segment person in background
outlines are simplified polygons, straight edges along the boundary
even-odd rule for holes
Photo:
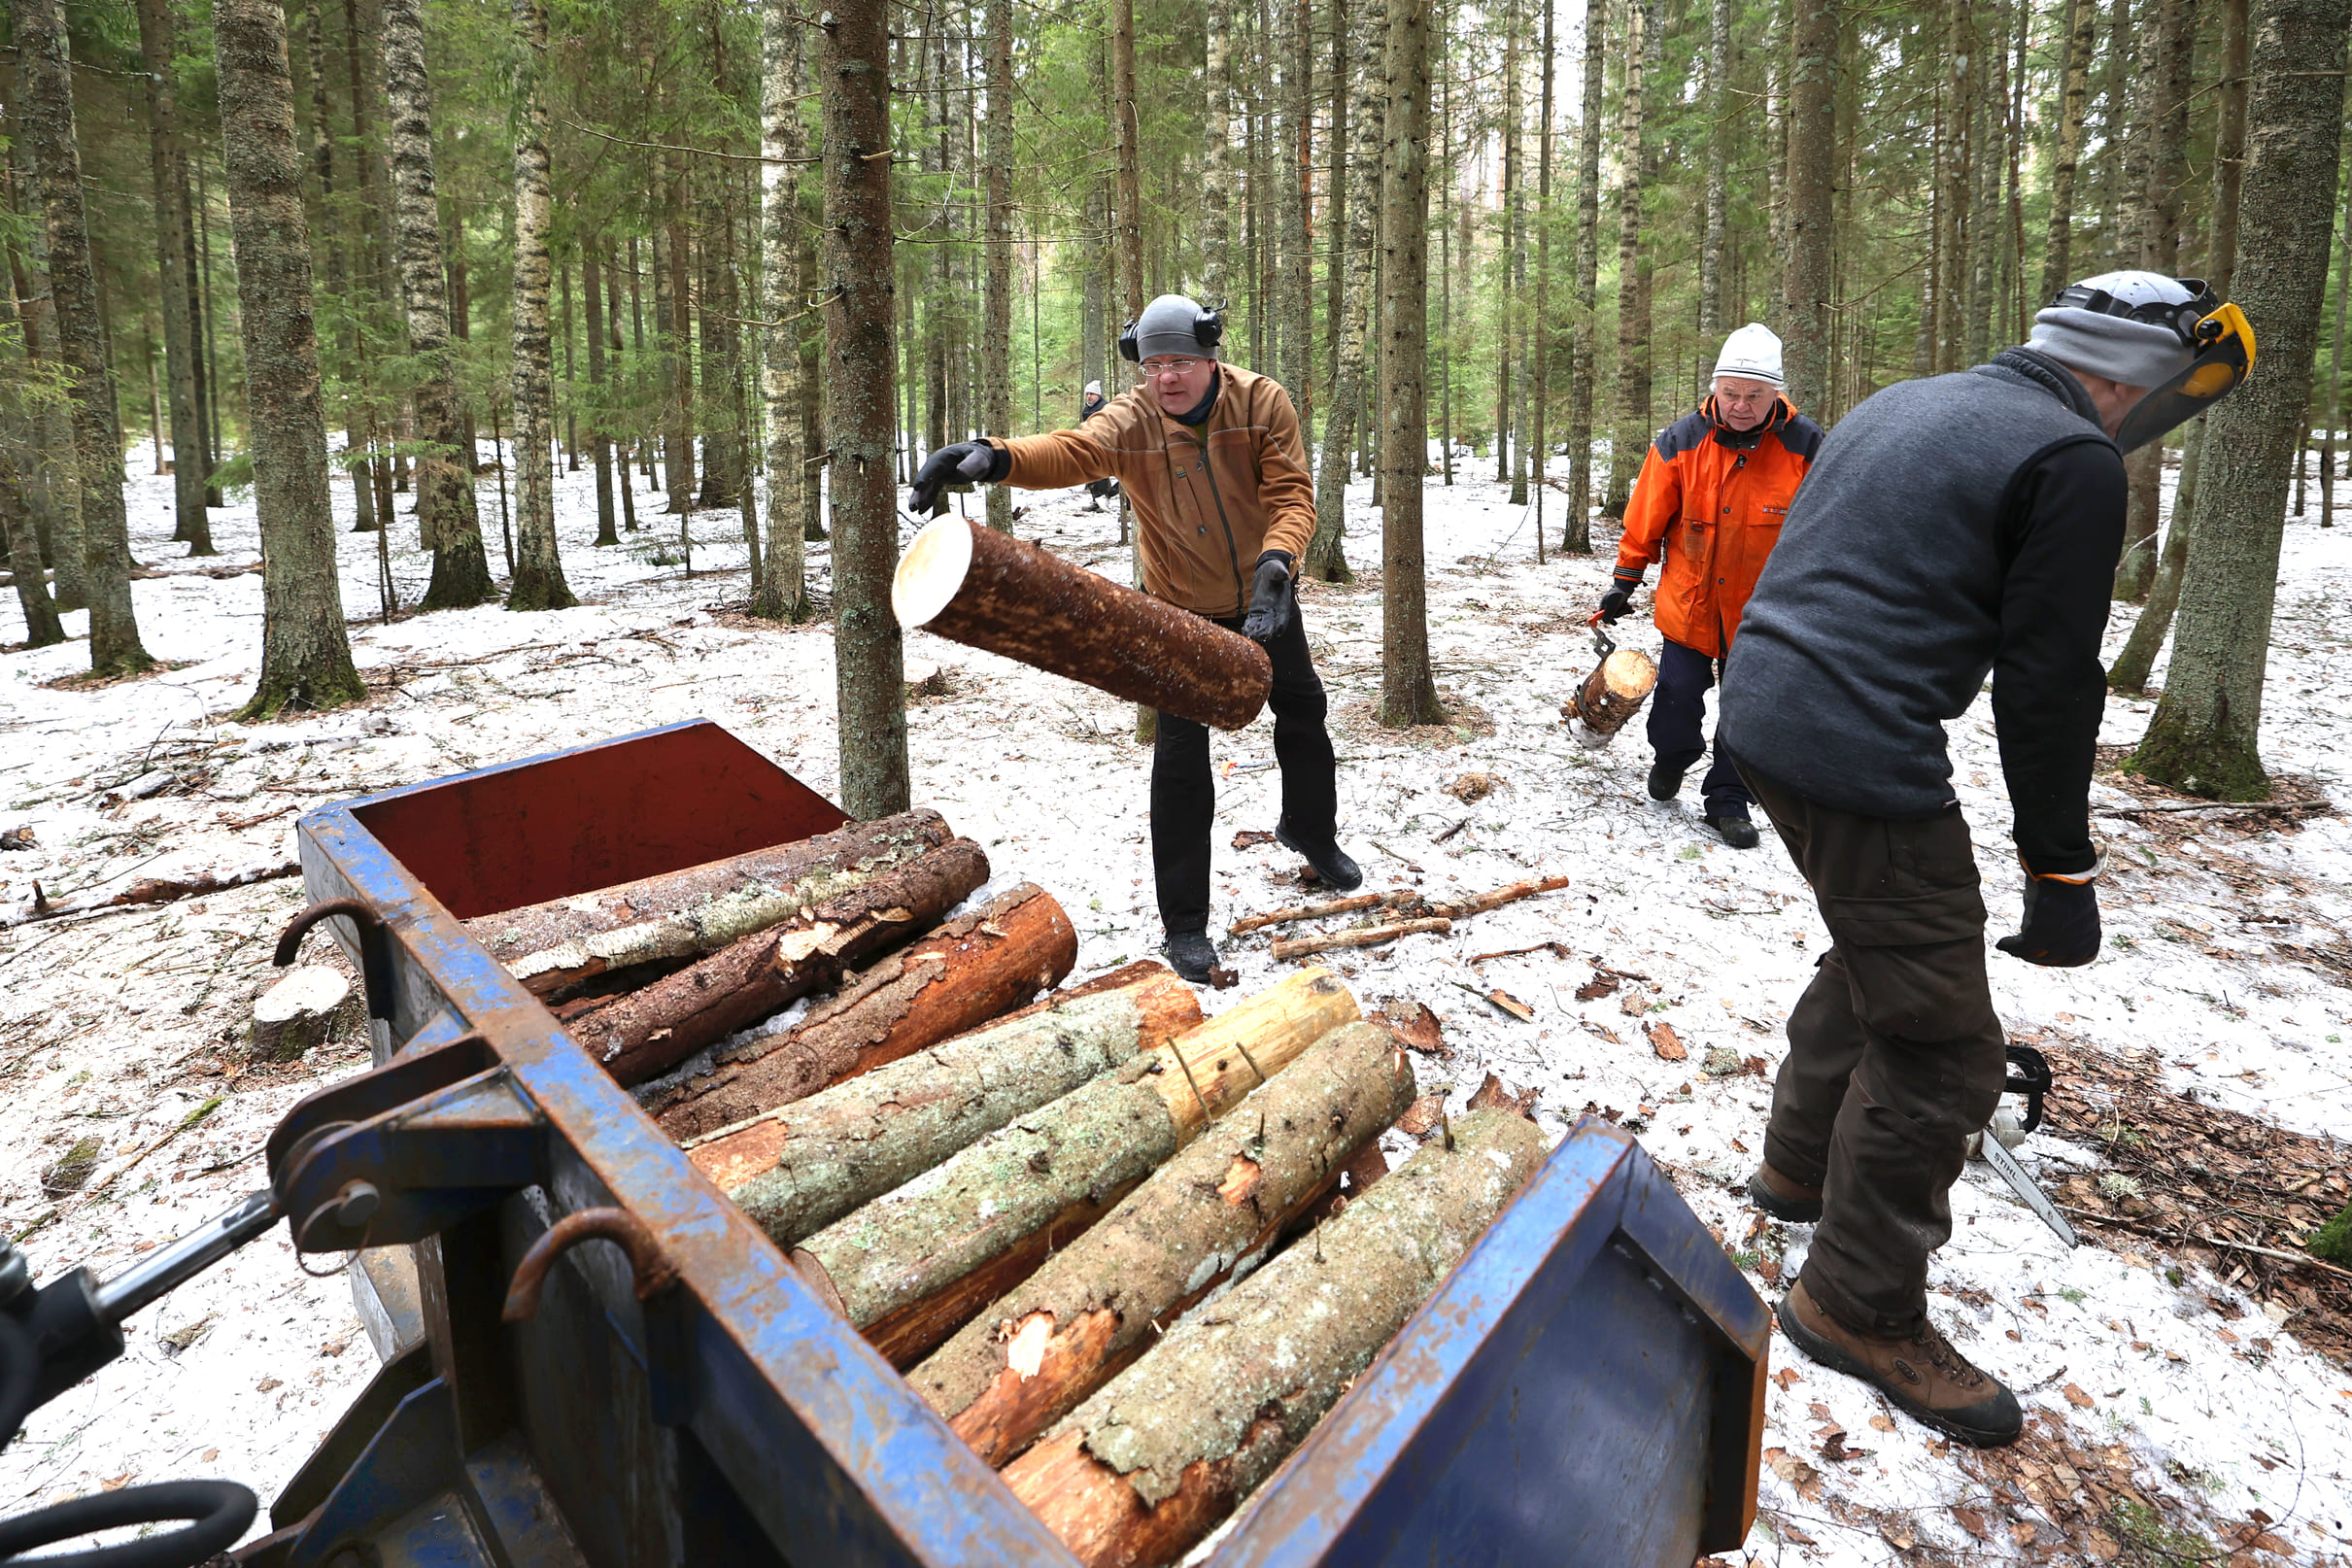
[[[1287,392],[1272,379],[1217,359],[1222,319],[1184,295],[1158,296],[1120,334],[1119,353],[1140,367],[1141,384],[1074,427],[1037,436],[954,443],[933,453],[918,471],[909,507],[919,517],[944,486],[960,479],[1048,490],[1115,477],[1136,514],[1145,591],[1262,643],[1271,657],[1275,752],[1280,768],[1282,802],[1275,833],[1327,886],[1345,892],[1361,884],[1361,870],[1337,842],[1336,757],[1325,724],[1327,705],[1297,603],[1294,573],[1314,528],[1313,485],[1296,414]],[[1158,714],[1149,801],[1154,869],[1169,963],[1187,981],[1208,981],[1217,955],[1208,937],[1214,791],[1206,726],[1163,711]]]
[[[1726,336],[1715,369],[1711,397],[1655,437],[1628,499],[1613,583],[1593,620],[1611,625],[1626,613],[1652,561],[1664,560],[1652,613],[1664,641],[1646,733],[1655,758],[1647,779],[1648,795],[1660,802],[1676,799],[1687,772],[1708,753],[1702,727],[1706,693],[1715,685],[1752,590],[1777,540],[1790,504],[1824,436],[1820,426],[1795,411],[1785,396],[1781,341],[1767,327],[1752,322]],[[1701,786],[1703,821],[1729,846],[1747,849],[1759,841],[1749,815],[1753,798],[1720,745]]]
[[[1086,383],[1082,395],[1079,421],[1081,425],[1101,411],[1107,404],[1102,383],[1096,380]],[[1089,481],[1085,488],[1090,497],[1088,511],[1101,511],[1103,502],[1118,495],[1118,485],[1114,479],[1103,478]]]
[[[2068,287],[2037,317],[2029,341],[1967,371],[1895,384],[1863,401],[1825,438],[1754,594],[1724,673],[1718,733],[1814,892],[1832,943],[1791,1012],[1753,1200],[1778,1219],[1818,1223],[1803,1269],[1777,1312],[1783,1332],[1809,1358],[1870,1383],[1922,1422],[1980,1447],[2015,1442],[2023,1420],[2012,1391],[1954,1348],[1926,1313],[1927,1258],[1952,1233],[1949,1191],[1961,1173],[1967,1137],[1988,1124],[2005,1085],[2007,1041],[1990,993],[1983,935],[1987,920],[1969,829],[1954,796],[1944,724],[1969,709],[1992,675],[1991,706],[2026,881],[2021,929],[1996,946],[2028,964],[2088,965],[2101,946],[2087,792],[2106,696],[2100,647],[2126,520],[2125,454],[2210,406],[2251,372],[2254,336],[2242,314],[2196,281],[2124,270]]]

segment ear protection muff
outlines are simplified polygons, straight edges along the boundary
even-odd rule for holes
[[[1195,339],[1206,350],[1213,350],[1221,343],[1224,327],[1220,310],[1210,310],[1197,313],[1192,326]],[[1141,357],[1137,332],[1138,320],[1131,318],[1122,325],[1116,346],[1119,357],[1131,362],[1140,362]]]

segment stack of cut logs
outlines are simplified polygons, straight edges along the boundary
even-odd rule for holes
[[[1409,1058],[1329,971],[1309,968],[1205,1022],[1193,992],[1159,963],[1138,963],[1058,992],[1075,958],[1073,927],[1049,893],[1023,883],[947,919],[990,874],[982,852],[925,810],[680,872],[471,922],[469,927],[637,1097],[662,1127],[1073,1551],[1087,1564],[1172,1563],[1227,1517],[1301,1442],[1483,1231],[1548,1152],[1535,1125],[1511,1108],[1470,1111],[1389,1172],[1379,1142],[1417,1096]],[[831,993],[781,1031],[754,1038],[746,1027],[815,992]],[[686,1072],[659,1075],[732,1037]]]

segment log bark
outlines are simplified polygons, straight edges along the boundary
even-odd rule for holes
[[[467,931],[536,995],[553,998],[580,981],[611,970],[663,959],[700,957],[845,890],[841,878],[890,869],[945,844],[954,835],[937,812],[925,809],[848,826],[824,835],[465,922]]]
[[[1416,1086],[1404,1050],[1379,1026],[1359,1024],[1334,1031],[1151,1176],[1108,1216],[968,1325],[909,1377],[916,1389],[989,1464],[1000,1468],[1144,1349],[1151,1338],[1217,1285],[1255,1267],[1291,1216],[1335,1185],[1342,1171],[1413,1103]]]
[[[1388,925],[1289,939],[1277,939],[1271,943],[1271,955],[1278,961],[1306,956],[1328,950],[1380,945],[1415,934],[1449,934],[1451,921],[1441,916],[1396,922]]]
[[[831,1224],[794,1253],[794,1260],[894,1364],[907,1367],[940,1344],[973,1312],[1014,1286],[1203,1131],[1325,1035],[1360,1017],[1350,993],[1325,971],[1304,972],[1212,1019],[1149,1056],[1130,1061],[947,1159],[919,1180]]]
[[[1087,1565],[1173,1562],[1245,1498],[1304,1438],[1474,1243],[1544,1157],[1544,1139],[1534,1125],[1510,1110],[1471,1112],[1454,1124],[1452,1143],[1430,1142],[1313,1236],[1295,1244],[1228,1293],[1216,1309],[1170,1331],[1143,1358],[1091,1398],[1003,1475],[1013,1491]]]
[[[664,1130],[680,1141],[729,1126],[984,1024],[1063,979],[1075,962],[1076,934],[1056,899],[1032,883],[1022,883],[862,972],[853,984],[819,1006],[791,1030],[742,1047],[707,1078],[679,1086],[656,1116]]]
[[[1075,1089],[1107,1070],[1156,1049],[1200,1023],[1199,1004],[1179,979],[1167,974],[1118,990],[1077,997],[1040,1012],[962,1037],[688,1145],[689,1158],[780,1245],[797,1243],[1014,1119]]]
[[[838,880],[849,886],[771,931],[757,932],[676,972],[569,1022],[567,1031],[625,1086],[656,1076],[700,1049],[776,1011],[799,996],[838,985],[842,975],[926,931],[989,877],[986,855],[971,840],[957,839],[885,871],[844,874]]]
[[[1655,685],[1657,674],[1653,662],[1639,650],[1619,649],[1608,655],[1585,681],[1576,698],[1562,707],[1562,718],[1577,721],[1575,733],[1579,741],[1591,746],[1605,745],[1639,710]]]
[[[1224,730],[1239,730],[1259,714],[1271,691],[1271,661],[1260,646],[1205,619],[1103,577],[1044,550],[961,519],[943,518],[924,528],[900,562],[891,596],[899,622],[1087,684],[1110,695]]]

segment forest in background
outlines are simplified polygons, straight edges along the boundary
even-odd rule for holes
[[[1648,436],[1700,396],[1721,333],[1753,318],[1788,339],[1791,400],[1826,424],[1890,381],[1969,366],[2016,340],[2062,282],[2122,265],[2204,277],[2244,300],[2264,346],[2256,389],[2138,458],[2118,598],[2148,603],[2112,680],[2141,691],[2177,618],[2179,646],[2143,762],[2201,793],[2257,794],[2261,662],[2288,479],[2332,515],[2342,384],[2344,0],[1598,0],[1577,15],[1554,0],[1107,0],[970,6],[852,0],[810,17],[787,7],[559,0],[15,0],[0,74],[8,143],[1,500],[31,641],[60,636],[57,612],[87,605],[94,671],[141,668],[114,455],[176,453],[180,538],[200,555],[222,489],[255,485],[271,586],[256,716],[357,696],[331,568],[325,486],[350,485],[361,530],[414,515],[436,564],[423,606],[559,607],[570,601],[552,525],[551,465],[597,470],[600,545],[651,547],[695,510],[739,512],[761,615],[809,615],[805,541],[828,536],[847,793],[863,815],[903,793],[903,715],[885,593],[900,539],[897,493],[923,453],[975,431],[1012,434],[1073,423],[1085,381],[1122,390],[1116,327],[1151,293],[1181,290],[1226,308],[1228,357],[1279,378],[1319,448],[1318,576],[1380,561],[1391,618],[1418,622],[1417,502],[1391,479],[1488,476],[1539,510],[1534,549],[1588,550],[1590,516],[1616,513]],[[1393,641],[1384,711],[1399,723],[1431,711],[1425,632]],[[1379,475],[1382,533],[1346,539],[1344,482]],[[2160,533],[2160,461],[2178,463],[2178,526]],[[1530,489],[1534,452],[1565,456],[1567,471]]]

